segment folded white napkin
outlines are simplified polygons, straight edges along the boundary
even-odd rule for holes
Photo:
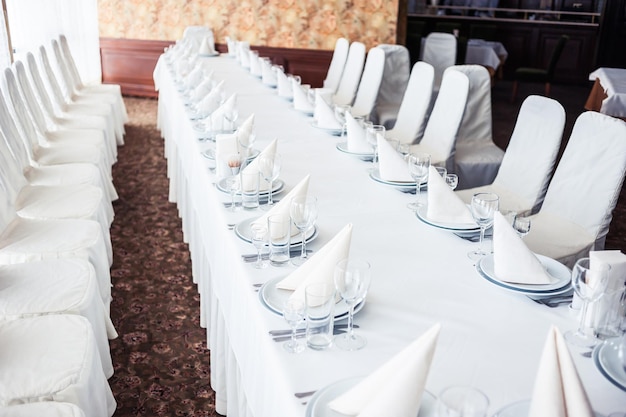
[[[222,79],[200,102],[197,106],[198,112],[204,115],[210,115],[217,110],[220,105],[224,81]],[[221,121],[219,125],[216,129],[221,128]]]
[[[235,57],[237,54],[237,41],[227,36],[226,38],[228,53],[228,55]]]
[[[253,222],[255,224],[261,224],[267,227],[267,218],[276,214],[281,214],[290,217],[290,208],[291,202],[295,197],[307,195],[310,175],[307,175],[285,196],[266,213]],[[299,234],[299,232],[293,223],[290,231],[292,236]]]
[[[542,353],[534,385],[533,394],[528,417],[593,417],[594,414],[566,343],[561,333],[553,326],[550,330]]]
[[[261,76],[262,73],[260,60],[257,51],[250,50],[248,53],[249,57],[250,65],[250,73],[254,76]]]
[[[196,65],[188,74],[185,78],[184,85],[185,90],[193,90],[193,88],[201,82],[204,76],[204,69],[202,65]]]
[[[199,102],[209,94],[213,89],[213,71],[205,72],[204,76],[201,82],[197,86],[193,87],[193,91],[189,98],[193,102]]]
[[[242,41],[238,41],[237,46],[238,44],[238,59],[240,63],[243,68],[249,68],[250,64],[249,56],[248,51],[250,50],[250,46],[248,42]]]
[[[224,128],[224,117],[225,113],[233,110],[236,104],[237,94],[233,93],[226,101],[211,113],[211,123],[213,130],[219,130]]]
[[[605,250],[601,251],[589,251],[590,270],[594,270],[601,266],[606,265],[610,266],[608,282],[604,295],[600,299],[595,302],[590,304],[588,310],[588,316],[590,321],[591,327],[598,329],[604,326],[603,322],[607,315],[612,314],[611,311],[617,311],[614,304],[619,303],[619,298],[624,285],[624,277],[626,277],[626,255],[618,250]]]
[[[309,102],[307,92],[305,85],[300,85],[296,79],[292,79],[293,103],[295,109],[304,112],[313,113],[314,109],[313,105]],[[307,84],[308,88],[311,87]]]
[[[539,285],[552,283],[557,280],[549,275],[544,267],[535,255],[526,245],[513,228],[508,220],[499,212],[494,212],[493,236],[494,270],[496,276],[503,281],[521,284],[534,284]]]
[[[331,409],[348,416],[371,417],[389,416],[398,417],[413,417],[417,416],[441,326],[440,324],[435,324],[425,333],[412,343],[397,354],[354,387],[328,404]]]
[[[379,177],[385,181],[406,182],[414,183],[415,181],[409,173],[408,163],[400,153],[385,139],[383,135],[378,135],[377,140]]]
[[[328,129],[341,129],[342,127],[340,123],[335,116],[334,110],[330,104],[323,98],[323,93],[316,89],[316,96],[314,110],[314,119],[318,127]]]
[[[261,60],[262,76],[262,83],[271,86],[275,86],[277,83],[276,73],[275,73],[271,63],[269,60]]]
[[[219,179],[231,175],[231,171],[229,169],[226,158],[230,155],[239,153],[239,150],[237,138],[235,134],[217,134],[215,141],[215,154],[216,174]]]
[[[214,45],[210,42],[209,37],[203,37],[198,53],[201,55],[211,55],[215,53]]]
[[[427,215],[428,219],[437,222],[457,224],[475,224],[475,222],[469,208],[450,188],[445,181],[437,172],[433,165],[429,166],[428,189],[428,200]]]
[[[345,112],[346,122],[347,148],[350,152],[359,153],[372,153],[374,148],[367,142],[365,129],[361,122],[353,117],[350,112]]]
[[[236,131],[239,143],[245,146],[248,142],[249,136],[253,133],[254,127],[255,114],[253,113],[247,117],[242,124],[238,127]]]
[[[295,299],[305,300],[305,287],[314,283],[329,283],[334,285],[334,270],[337,263],[341,260],[347,258],[349,254],[352,232],[352,224],[347,224],[335,237],[326,244],[305,263],[285,278],[276,284],[277,288],[294,291],[290,298]]]
[[[277,139],[274,139],[271,143],[260,152],[258,156],[245,167],[244,171],[249,172],[259,171],[259,164],[258,162],[261,157],[265,155],[271,155],[276,154],[277,146]],[[259,187],[259,191],[266,191],[269,189],[269,185],[267,181],[261,179]]]
[[[280,97],[287,98],[292,98],[293,96],[292,86],[290,81],[286,74],[282,71],[276,69],[277,87],[277,92]]]

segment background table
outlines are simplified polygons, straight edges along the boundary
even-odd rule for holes
[[[612,116],[626,119],[626,69],[610,68],[600,68],[589,74],[589,81],[595,81],[588,99],[585,105],[585,109],[597,111]]]
[[[227,212],[222,204],[231,198],[216,189],[210,162],[200,153],[214,144],[198,141],[166,59],[162,56],[155,71],[155,82],[159,92],[159,125],[163,133],[171,187],[170,199],[178,204],[193,263],[193,275],[201,296],[202,326],[206,326],[211,362],[211,378],[218,412],[236,416],[304,416],[306,407],[293,393],[319,389],[341,379],[368,374],[438,322],[443,326],[426,387],[435,395],[448,385],[467,384],[483,390],[491,399],[490,414],[506,405],[530,397],[541,352],[550,326],[555,325],[563,331],[577,327],[577,319],[566,306],[550,309],[516,293],[508,292],[482,279],[466,255],[476,244],[421,223],[405,205],[416,196],[405,194],[370,179],[367,171],[371,164],[338,151],[335,146],[341,139],[311,126],[312,119],[294,110],[290,102],[280,97],[228,57],[203,58],[217,80],[224,80],[227,93],[237,92],[240,121],[254,113],[258,150],[277,137],[283,164],[280,177],[286,185],[281,197],[310,173],[309,193],[319,198],[318,238],[307,247],[316,251],[348,223],[353,223],[351,255],[368,258],[373,267],[373,279],[365,307],[355,317],[359,332],[369,340],[365,349],[350,353],[333,348],[327,351],[306,351],[298,355],[289,354],[267,334],[270,329],[288,328],[284,319],[264,308],[253,285],[290,274],[294,267],[257,269],[242,262],[240,254],[254,252],[253,246],[241,240],[225,225],[260,216],[261,212]],[[589,358],[573,357],[595,409],[604,415],[624,407],[626,394],[602,377]]]

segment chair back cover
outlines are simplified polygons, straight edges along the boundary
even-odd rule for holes
[[[326,77],[323,83],[323,87],[329,89],[334,93],[336,92],[346,63],[349,47],[349,41],[345,38],[341,37],[337,39],[330,64],[327,73]]]
[[[23,137],[17,126],[15,121],[11,114],[7,104],[2,94],[0,94],[0,130],[4,135],[8,145],[12,154],[23,170],[31,165],[31,160],[34,159],[32,149],[29,143]]]
[[[4,78],[9,96],[11,102],[18,127],[21,131],[21,136],[30,142],[28,148],[33,149],[39,145],[38,141],[39,135],[35,126],[29,114],[29,111],[20,94],[16,79],[11,68],[6,68],[4,72]]]
[[[195,53],[199,50],[203,40],[206,39],[210,46],[214,47],[214,35],[212,29],[207,26],[187,26],[183,32],[183,41],[190,42],[193,46]]]
[[[77,92],[79,87],[75,83],[73,78],[68,68],[64,57],[58,42],[54,39],[52,39],[51,44],[53,52],[59,72],[60,76],[60,80],[64,89],[64,93],[66,97],[70,98],[74,96]]]
[[[47,84],[48,85],[51,99],[61,108],[67,103],[66,98],[63,94],[61,87],[53,70],[48,57],[47,52],[44,46],[40,46],[39,49],[40,62],[42,66],[43,75],[45,76]]]
[[[351,111],[353,116],[364,116],[369,117],[374,108],[382,80],[386,57],[383,49],[375,47],[368,52],[366,61],[363,72],[354,101]]]
[[[69,73],[73,80],[75,85],[80,89],[84,87],[81,77],[70,50],[68,42],[65,36],[62,33],[59,37],[59,41],[64,60]]]
[[[411,144],[421,137],[426,123],[426,118],[429,108],[433,91],[434,79],[434,69],[432,65],[422,61],[418,61],[413,66],[407,86],[403,96],[394,127],[387,132],[387,136],[398,139],[402,143],[406,143]]]
[[[57,118],[54,105],[49,96],[38,66],[33,54],[28,52],[26,56],[28,69],[32,83],[32,87],[46,116],[55,122]]]
[[[626,171],[626,122],[600,113],[589,111],[581,114],[575,122],[571,135],[547,191],[541,211],[550,212],[581,226],[591,234],[602,246],[612,218],[612,212],[619,196]]]
[[[525,99],[521,106],[513,132],[497,175],[493,183],[501,187],[512,191],[526,202],[527,207],[533,212],[537,211],[542,204],[554,167],[562,138],[565,121],[565,111],[562,105],[555,100],[543,96],[531,95]]]
[[[380,124],[393,126],[393,121],[396,120],[398,110],[402,101],[409,80],[411,68],[410,55],[408,50],[404,45],[386,44],[382,44],[377,46],[385,51],[385,63],[383,76],[376,102],[375,110],[372,115],[372,119],[376,124]]]
[[[449,33],[433,32],[426,36],[422,56],[422,60],[433,65],[435,72],[435,81],[434,90],[438,91],[442,81],[443,73],[446,68],[456,64],[457,44],[457,40],[455,36]]]
[[[40,134],[45,135],[48,129],[46,118],[32,88],[31,84],[28,79],[24,65],[21,61],[16,61],[14,64],[14,71],[17,79],[17,83],[22,94],[23,99],[30,114],[37,130]]]
[[[346,63],[337,91],[333,97],[333,102],[336,104],[344,105],[346,104],[351,105],[354,99],[361,77],[364,65],[366,53],[366,48],[364,44],[360,42],[353,42],[350,46]]]
[[[21,189],[28,184],[26,179],[23,174],[21,169],[18,165],[16,160],[12,156],[10,151],[4,134],[0,130],[0,181],[3,181],[5,185],[6,196],[11,202],[15,202]]]
[[[458,71],[448,71],[443,78],[441,87],[420,143],[430,150],[433,161],[445,161],[446,169],[453,170],[454,147],[459,127],[462,119],[466,104],[469,86],[469,81],[467,75]]]

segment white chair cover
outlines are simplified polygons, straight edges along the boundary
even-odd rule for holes
[[[333,93],[337,91],[346,62],[349,48],[349,41],[346,39],[341,37],[337,39],[330,64],[322,87],[330,89]]]
[[[361,77],[366,56],[366,48],[364,44],[360,42],[353,42],[350,46],[346,63],[341,79],[336,92],[333,97],[333,103],[343,105],[352,105]]]
[[[538,210],[542,203],[553,171],[562,138],[565,121],[565,109],[555,100],[541,96],[531,95],[525,99],[521,106],[513,132],[497,175],[492,184],[458,191],[457,195],[469,204],[474,193],[481,192],[493,192],[499,195],[500,211],[514,211],[520,214],[529,214]]]
[[[626,171],[626,122],[595,112],[585,112],[580,115],[574,125],[570,138],[549,186],[542,206],[539,212],[531,218],[532,230],[524,239],[530,249],[537,253],[554,258],[571,267],[579,257],[587,256],[589,250],[602,250],[612,217],[612,212],[617,202]]]
[[[425,40],[421,60],[431,64],[435,70],[435,77],[434,90],[438,91],[442,81],[443,73],[446,68],[456,64],[457,42],[456,37],[449,33],[433,32],[428,34]]]
[[[393,127],[406,89],[409,82],[411,67],[409,50],[404,45],[386,44],[382,44],[377,46],[385,51],[385,66],[381,83],[374,111],[372,112],[371,119],[373,123],[383,125],[389,130]]]
[[[458,71],[451,71],[446,73],[442,81],[441,87],[420,143],[411,147],[411,151],[425,152],[431,154],[431,164],[444,166],[447,170],[452,171],[454,163],[454,148],[458,130],[465,108],[469,86],[469,81],[466,75]]]
[[[190,42],[194,47],[197,53],[203,41],[203,40],[207,39],[207,43],[208,41],[210,46],[214,48],[214,35],[212,29],[207,26],[202,26],[198,25],[196,26],[187,26],[184,30],[182,39],[186,42]]]
[[[57,259],[37,262],[0,266],[0,323],[25,318],[47,314],[74,314],[83,316],[91,323],[104,373],[107,378],[113,375],[113,370],[108,339],[117,338],[117,333],[107,313],[108,309],[103,303],[98,287],[93,266],[84,260],[76,259]]]
[[[0,367],[3,371],[0,375],[0,406],[4,407],[31,402],[51,401],[68,402],[74,404],[83,410],[85,415],[93,417],[111,417],[115,411],[116,403],[106,378],[103,372],[91,327],[87,319],[77,315],[46,315],[25,319],[21,319],[5,323],[0,326]]]
[[[384,50],[375,46],[368,52],[366,61],[363,72],[351,111],[354,116],[366,116],[368,119],[374,108],[382,79],[386,59]]]
[[[434,68],[429,64],[422,61],[417,61],[413,66],[409,80],[398,112],[396,121],[392,129],[387,130],[386,136],[390,138],[396,138],[402,143],[406,143],[411,144],[421,139],[426,122],[433,92],[434,78]]]
[[[44,401],[42,402],[19,404],[0,408],[0,417],[30,417],[34,416],[41,417],[85,417],[84,413],[79,407],[74,404],[62,402],[50,401]]]
[[[492,138],[491,80],[489,73],[485,67],[478,65],[460,65],[449,67],[446,71],[453,69],[464,73],[468,76],[470,83],[467,104],[457,137],[455,157],[455,172],[459,178],[458,189],[475,187],[492,183],[498,171],[504,151],[495,145]]]

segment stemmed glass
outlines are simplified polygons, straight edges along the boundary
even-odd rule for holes
[[[245,156],[246,158],[250,157],[252,148],[256,140],[256,135],[253,131],[247,135],[243,134],[242,135],[238,135],[238,142],[241,148],[245,150]]]
[[[577,296],[581,299],[582,303],[579,326],[577,330],[570,330],[564,334],[565,339],[571,344],[579,348],[590,349],[596,345],[597,339],[592,329],[586,326],[587,314],[587,310],[589,303],[596,301],[602,296],[607,286],[608,282],[610,266],[607,264],[599,264],[590,269],[590,262],[589,258],[581,258],[575,264],[572,270],[572,287]]]
[[[270,154],[262,154],[258,160],[259,170],[264,180],[268,182],[269,186],[268,193],[268,201],[262,208],[266,210],[270,209],[274,203],[272,195],[273,182],[277,179],[280,173],[281,165],[281,159],[280,154]]]
[[[334,342],[340,349],[349,350],[358,350],[365,346],[367,342],[363,336],[354,334],[353,325],[353,321],[354,309],[356,305],[365,299],[371,280],[371,275],[370,264],[363,260],[346,258],[338,262],[334,270],[334,277],[335,287],[349,308],[347,333],[335,337]]]
[[[373,161],[373,170],[377,169],[378,163],[378,147],[377,145],[379,136],[385,137],[385,127],[382,125],[375,125],[370,122],[364,122],[365,129],[367,142],[372,146],[374,152]]]
[[[483,248],[485,230],[493,224],[494,218],[494,214],[499,208],[499,197],[494,193],[476,193],[472,198],[470,208],[471,213],[475,221],[480,227],[480,232],[479,247],[474,251],[468,253],[468,257],[473,260],[477,260],[488,254]]]
[[[251,240],[253,245],[257,250],[257,259],[253,266],[254,268],[259,269],[263,269],[267,267],[268,263],[262,259],[262,249],[267,245],[268,233],[267,227],[261,224],[253,223],[250,228],[251,232]]]
[[[290,213],[292,221],[300,232],[301,236],[301,255],[297,258],[293,258],[291,261],[292,264],[298,266],[304,263],[308,259],[306,251],[306,233],[314,225],[317,218],[317,198],[313,196],[304,196],[296,196],[291,202],[290,207]]]
[[[416,182],[416,200],[413,202],[408,204],[407,207],[412,210],[417,211],[423,204],[421,201],[421,189],[422,183],[426,181],[428,177],[431,156],[426,153],[411,153],[407,158],[409,174]]]
[[[287,352],[294,353],[300,353],[305,349],[305,345],[296,339],[296,334],[297,326],[305,320],[305,302],[301,299],[293,299],[289,298],[285,303],[282,310],[283,316],[291,328],[291,338],[282,345]]]
[[[520,237],[520,238],[524,238],[530,231],[531,227],[531,219],[528,217],[515,216],[512,225],[514,229]]]
[[[227,109],[224,113],[224,118],[228,124],[224,129],[226,131],[234,131],[235,129],[235,123],[238,118],[239,114],[238,109],[233,107],[232,109]]]
[[[231,202],[230,211],[236,211],[235,196],[239,188],[240,184],[238,175],[244,164],[244,157],[239,153],[234,153],[226,156],[225,161],[227,165],[226,172],[226,176],[223,183],[225,188],[229,191],[231,198]]]
[[[455,190],[457,188],[458,184],[458,178],[457,174],[447,174],[445,178],[446,184],[453,190]]]
[[[338,120],[342,127],[342,136],[343,136],[346,130],[346,117],[345,113],[350,111],[351,107],[350,105],[340,105],[338,104],[334,106],[334,114],[336,119]]]

